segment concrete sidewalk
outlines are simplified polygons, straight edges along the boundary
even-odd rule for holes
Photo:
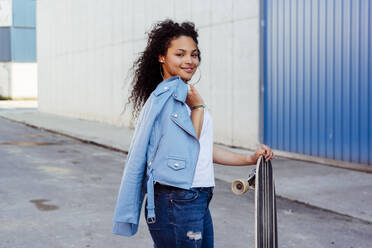
[[[276,184],[276,191],[278,196],[326,210],[353,217],[367,222],[372,223],[372,174],[327,166],[315,163],[300,161],[277,157],[273,161]],[[0,117],[56,132],[83,140],[96,143],[108,147],[123,151],[128,151],[133,130],[121,127],[116,127],[101,123],[88,121],[39,112],[36,101],[0,101]],[[239,167],[224,166],[215,164],[215,178],[231,183],[234,179],[245,177],[251,170],[253,166]],[[251,153],[250,151],[225,147],[224,148],[242,153]]]

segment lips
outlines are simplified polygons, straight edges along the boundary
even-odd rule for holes
[[[193,68],[181,68],[188,73],[191,73],[193,70]]]

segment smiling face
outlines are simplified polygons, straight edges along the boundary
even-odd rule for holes
[[[198,49],[196,44],[192,38],[187,36],[181,36],[172,40],[165,56],[159,56],[159,60],[162,64],[164,79],[174,76],[179,76],[186,82],[190,80],[195,72],[199,64],[199,54]]]

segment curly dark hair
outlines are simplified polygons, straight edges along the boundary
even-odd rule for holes
[[[157,58],[161,55],[165,56],[172,40],[181,36],[186,36],[191,37],[198,45],[198,34],[194,23],[187,21],[180,24],[170,19],[166,19],[154,24],[150,32],[146,32],[148,35],[147,45],[144,51],[140,53],[140,56],[135,60],[133,65],[130,69],[134,75],[131,84],[132,90],[124,109],[124,111],[128,103],[133,102],[134,106],[132,114],[132,118],[137,118],[141,109],[153,90],[154,90],[159,83],[163,81],[163,78],[160,73],[160,63]],[[200,54],[200,50],[198,54],[199,60],[201,62]]]

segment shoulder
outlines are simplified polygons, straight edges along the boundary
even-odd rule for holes
[[[184,84],[180,76],[175,76],[168,78],[158,84],[154,91],[151,93],[157,97],[163,95],[168,92],[168,93],[172,93],[180,84]]]
[[[170,91],[170,87],[166,85],[165,86],[161,86],[156,88],[152,93],[153,95],[157,97],[161,95],[166,92],[169,92]]]
[[[158,112],[155,110],[161,109],[163,105],[164,105],[166,101],[172,93],[171,87],[167,86],[163,86],[165,87],[158,87],[154,90],[152,91],[150,95],[145,102],[141,112],[152,112],[150,113],[155,114]]]

